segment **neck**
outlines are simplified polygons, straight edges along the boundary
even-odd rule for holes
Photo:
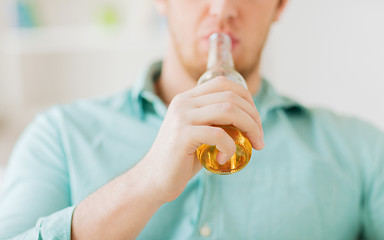
[[[156,82],[156,93],[164,103],[167,107],[175,96],[186,91],[191,89],[195,87],[197,83],[197,79],[194,79],[187,71],[182,64],[176,52],[172,46],[173,45],[169,41],[167,51],[163,60],[160,78]]]
[[[252,96],[255,96],[259,91],[261,87],[262,83],[262,81],[259,70],[259,64],[255,69],[255,70],[245,76],[244,77],[247,83],[247,85],[248,89]]]
[[[169,105],[174,97],[179,94],[189,90],[195,87],[198,79],[194,79],[187,71],[181,63],[178,57],[176,52],[172,50],[172,47],[169,47],[164,59],[162,67],[161,74],[159,78],[156,82],[156,92],[165,105]],[[259,65],[251,73],[244,76],[247,82],[249,92],[253,95],[257,94],[260,88],[262,83],[261,78],[259,72]]]

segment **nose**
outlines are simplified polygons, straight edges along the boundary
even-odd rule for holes
[[[237,17],[237,10],[235,4],[235,3],[240,0],[210,0],[210,15],[215,17],[221,20],[229,20],[233,19]]]

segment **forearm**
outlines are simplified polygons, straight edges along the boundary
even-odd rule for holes
[[[148,177],[148,171],[142,161],[128,172],[115,179],[91,195],[78,205],[74,213],[72,223],[72,240],[93,239],[135,239],[140,233],[150,219],[163,203],[156,199],[156,192],[153,188]]]

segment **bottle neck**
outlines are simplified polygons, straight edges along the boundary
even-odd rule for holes
[[[231,50],[232,45],[231,40],[231,39],[227,34],[223,33],[215,33],[210,36],[209,41],[209,51],[208,58],[207,69],[210,69],[216,67],[227,67],[234,68],[234,65]]]

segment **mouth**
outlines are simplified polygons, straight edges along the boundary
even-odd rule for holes
[[[233,52],[238,45],[239,45],[239,39],[237,38],[232,34],[228,32],[223,32],[225,33],[231,38],[231,49]],[[204,45],[204,47],[207,51],[209,48],[209,39],[212,34],[217,32],[221,32],[223,31],[214,31],[210,33],[209,34],[204,36],[203,39]]]

